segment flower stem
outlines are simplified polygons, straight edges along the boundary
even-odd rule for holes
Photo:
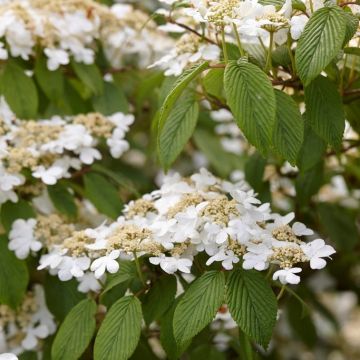
[[[142,271],[141,273],[140,263],[135,250],[134,252],[133,252],[133,253],[136,266],[137,272],[141,281],[144,286],[146,286],[146,283],[143,276]]]
[[[272,57],[271,59],[273,45],[274,33],[272,32],[270,32],[270,42],[267,57],[265,68],[265,71],[266,73],[271,69],[272,65]]]
[[[284,284],[281,288],[281,289],[278,295],[277,296],[277,301],[279,301],[283,295],[286,288],[286,287]]]
[[[229,58],[228,57],[227,46],[226,48],[225,34],[224,27],[221,28],[222,45],[224,57],[225,63],[228,63]]]
[[[287,43],[288,50],[290,59],[291,61],[292,75],[295,76],[296,69],[295,65],[295,61],[294,56],[291,49],[291,36],[292,35],[288,34]]]
[[[236,25],[234,23],[232,24],[234,33],[236,38],[237,44],[241,57],[245,56],[245,53],[241,43],[240,37],[238,32],[237,29]]]

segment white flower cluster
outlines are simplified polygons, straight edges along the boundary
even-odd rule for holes
[[[9,111],[5,117],[5,112],[1,110],[0,125],[0,204],[8,200],[16,202],[18,197],[15,189],[25,184],[24,170],[30,171],[33,178],[40,179],[43,184],[54,185],[59,179],[71,177],[71,172],[80,169],[83,164],[89,165],[103,157],[97,147],[101,138],[106,138],[106,143],[113,158],[118,158],[129,148],[129,144],[124,138],[134,120],[133,115],[126,115],[122,113],[117,113],[106,117],[98,113],[81,114],[73,117],[62,118],[55,116],[48,120],[24,121],[17,119]]]
[[[9,352],[18,355],[26,351],[37,351],[41,346],[41,341],[53,334],[56,330],[56,325],[52,316],[47,307],[45,302],[44,291],[41,285],[38,284],[34,286],[33,291],[29,291],[26,295],[22,303],[16,311],[5,305],[0,305],[0,353],[5,353]],[[17,359],[14,355],[9,355],[3,359]]]
[[[265,270],[273,263],[281,268],[273,273],[273,279],[285,284],[297,284],[300,280],[298,273],[302,271],[300,264],[309,262],[312,269],[320,269],[326,266],[326,258],[336,252],[320,238],[306,243],[302,237],[313,235],[313,231],[300,222],[289,225],[294,217],[293,212],[283,217],[270,211],[269,204],[261,204],[252,190],[247,189],[241,184],[235,184],[218,179],[204,169],[188,178],[183,178],[178,174],[167,176],[161,188],[127,205],[122,216],[110,225],[103,224],[95,229],[90,228],[74,232],[60,244],[53,244],[48,253],[41,256],[39,269],[50,268],[52,274],[58,274],[59,278],[65,281],[74,277],[81,278],[88,273],[93,273],[98,280],[106,273],[116,273],[119,269],[119,259],[133,259],[140,256],[149,256],[150,263],[158,265],[166,272],[170,274],[177,272],[190,273],[194,258],[199,253],[204,252],[208,255],[207,266],[217,262],[225,269],[230,270],[238,263],[245,269]],[[31,231],[34,225],[32,220],[27,220],[27,224],[22,223],[21,228],[15,225],[10,236],[13,242],[23,234]]]
[[[108,7],[92,0],[16,0],[0,3],[0,36],[3,40],[0,44],[0,59],[7,59],[9,55],[27,60],[34,54],[38,45],[42,47],[48,61],[47,63],[49,70],[55,70],[61,65],[69,64],[71,57],[77,62],[88,64],[93,64],[98,43],[102,46],[107,57],[112,66],[119,67],[128,61],[129,55],[134,62],[134,54],[140,66],[147,66],[155,55],[164,51],[171,41],[165,38],[164,34],[158,31],[156,25],[147,14],[128,5],[118,4]]]
[[[263,45],[269,45],[271,34],[276,44],[285,44],[289,33],[293,40],[298,40],[309,18],[301,12],[292,8],[291,0],[287,0],[279,11],[274,5],[264,5],[256,0],[220,0],[214,1],[200,0],[181,1],[182,6],[174,7],[176,1],[170,2],[173,6],[171,11],[164,9],[158,9],[158,13],[165,16],[169,23],[161,27],[161,30],[171,32],[186,32],[190,27],[194,32],[183,34],[170,52],[153,65],[159,65],[166,69],[165,75],[179,75],[189,65],[200,60],[218,61],[220,57],[220,47],[219,34],[223,29],[226,37],[226,41],[241,46],[245,49],[251,44],[259,45],[262,49]]]

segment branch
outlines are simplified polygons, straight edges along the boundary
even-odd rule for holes
[[[177,25],[182,28],[189,31],[207,41],[210,43],[215,44],[213,45],[218,45],[215,41],[209,38],[204,35],[203,35],[196,30],[190,27],[189,26],[178,22],[169,17],[168,19],[167,17],[167,21],[173,24]]]

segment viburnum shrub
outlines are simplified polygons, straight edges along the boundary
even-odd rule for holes
[[[311,0],[177,0],[122,2],[83,0],[1,0],[0,5],[0,349],[0,359],[106,360],[137,359],[303,359],[302,352],[324,359],[334,350],[351,360],[360,354],[359,342],[347,343],[335,315],[325,306],[324,291],[329,288],[360,292],[359,233],[355,222],[359,215],[360,186],[359,133],[360,129],[360,53],[359,6],[354,2]],[[322,335],[321,321],[330,321],[333,331]],[[330,271],[321,270],[329,263]]]

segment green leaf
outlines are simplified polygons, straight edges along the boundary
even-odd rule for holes
[[[17,258],[13,252],[8,249],[8,240],[6,236],[0,234],[0,303],[5,304],[15,309],[20,305],[28,285],[29,277],[28,270],[25,262]]]
[[[222,98],[223,96],[224,82],[224,69],[212,69],[207,73],[203,79],[203,85],[207,93],[218,98]]]
[[[179,345],[176,341],[174,335],[173,323],[175,308],[176,310],[177,305],[183,296],[184,295],[180,295],[175,301],[168,311],[164,314],[161,320],[160,334],[160,338],[161,344],[164,349],[169,360],[176,360],[180,358],[180,356],[191,343],[191,339]]]
[[[115,219],[119,216],[123,206],[122,202],[120,198],[117,190],[106,178],[101,175],[93,173],[88,173],[84,175],[84,180],[86,197],[89,199],[100,212],[114,219]]]
[[[158,122],[158,126],[160,131],[164,125],[166,120],[168,117],[177,100],[185,89],[190,83],[193,80],[201,73],[208,68],[209,64],[207,62],[203,62],[195,65],[187,70],[176,80],[168,94],[165,99],[163,104],[161,108]]]
[[[53,360],[76,360],[81,356],[88,346],[93,336],[96,325],[95,314],[96,316],[97,306],[94,300],[90,299],[85,299],[76,305],[69,313],[60,327],[55,338],[52,348],[51,354]]]
[[[319,75],[310,85],[305,88],[306,118],[313,130],[323,139],[328,143],[335,148],[337,148],[341,145],[343,133],[345,128],[345,116],[341,97],[338,92],[336,86],[327,78]]]
[[[352,39],[358,29],[359,21],[358,17],[351,13],[352,12],[343,11],[342,14],[345,20],[346,27],[345,36],[344,40],[343,45],[344,46]]]
[[[71,218],[75,218],[77,214],[77,208],[74,199],[74,197],[66,186],[62,182],[58,182],[56,185],[48,186],[47,188],[49,196],[57,210]]]
[[[56,320],[63,321],[66,316],[71,309],[78,303],[86,297],[85,293],[81,293],[77,290],[78,284],[77,280],[73,279],[69,281],[64,282],[59,280],[57,276],[52,276],[47,274],[45,278],[44,288],[47,306],[52,314],[58,319]]]
[[[174,334],[176,341],[179,345],[183,344],[195,336],[207,325],[213,320],[219,308],[223,303],[224,299],[225,277],[223,272],[213,271],[208,271],[192,283],[179,302],[175,310],[173,322]]]
[[[276,105],[274,92],[272,86],[265,73],[256,66],[243,60],[238,62],[233,61],[229,62],[225,70],[224,85],[228,103],[234,115],[236,121],[239,127],[247,138],[261,153],[266,154],[271,147],[273,130],[275,125],[275,113]]]
[[[2,77],[2,88],[3,94],[12,111],[20,118],[25,119],[33,119],[37,117],[38,101],[38,96],[36,87],[32,78],[27,76],[22,68],[16,64],[14,60],[9,59],[6,63]]]
[[[299,154],[297,163],[301,171],[305,172],[309,170],[322,160],[327,147],[325,141],[318,136],[312,129],[307,120],[305,120],[304,142],[300,151]],[[306,118],[306,113],[304,117]]]
[[[135,278],[137,277],[137,273],[136,266],[134,261],[121,261],[120,263],[119,270],[117,273],[108,275],[105,287],[102,293],[103,294],[110,290],[119,284]]]
[[[324,165],[322,161],[311,168],[309,170],[300,172],[297,177],[295,182],[296,194],[296,199],[299,205],[307,205],[311,199],[312,196],[315,195],[323,184],[324,180]]]
[[[133,296],[128,296],[118,300],[110,309],[105,318],[100,328],[95,341],[94,354],[94,360],[125,360],[129,358],[134,351],[138,343],[140,335],[142,318],[141,305],[138,299]]]
[[[282,157],[287,160],[294,166],[303,141],[304,133],[304,122],[301,116],[298,106],[290,96],[279,90],[275,90],[276,104],[276,119],[273,137],[273,144],[276,151],[279,152]]]
[[[24,219],[35,218],[36,216],[35,212],[31,205],[26,201],[22,199],[15,203],[9,201],[5,203],[1,206],[1,211],[0,215],[2,224],[7,232],[10,231],[13,222],[18,219]]]
[[[314,12],[306,25],[297,45],[295,56],[296,67],[299,75],[305,86],[309,85],[333,59],[341,49],[344,41],[346,30],[346,21],[343,15],[343,10],[336,6],[328,6],[320,9]]]
[[[36,57],[36,61],[34,70],[35,78],[41,89],[49,99],[59,106],[63,103],[64,89],[64,75],[60,69],[53,71],[48,70],[47,65],[47,61],[44,56]]]
[[[277,308],[277,302],[274,294],[269,284],[259,272],[255,271],[238,269],[231,272],[227,282],[227,290],[226,294],[228,307],[232,316],[242,330],[259,344],[266,348],[271,338],[273,329],[276,322]]]
[[[316,329],[312,320],[308,313],[304,317],[302,304],[295,298],[291,297],[287,302],[287,315],[288,321],[290,325],[296,336],[300,338],[310,349],[314,348],[317,341],[317,336]]]
[[[326,232],[332,241],[334,241],[338,247],[344,250],[350,251],[358,244],[360,239],[359,232],[356,226],[356,218],[352,212],[345,208],[341,206],[336,204],[324,203],[320,203],[317,207],[321,223],[325,232]]]
[[[82,82],[91,90],[93,94],[98,95],[103,93],[104,89],[104,82],[101,73],[96,64],[86,64],[80,63],[73,61],[70,62],[75,73]]]
[[[123,90],[118,86],[112,83],[106,82],[104,84],[104,90],[102,94],[94,97],[92,101],[93,106],[96,111],[101,113],[104,115],[111,115],[117,112],[121,112],[126,113],[128,112],[128,103]]]
[[[177,288],[177,284],[175,276],[171,276],[163,275],[156,281],[144,298],[142,307],[145,321],[148,325],[155,320],[159,320],[162,315],[167,311],[173,302],[175,298]]]
[[[164,125],[158,134],[158,150],[160,162],[163,168],[167,171],[171,165],[179,155],[193,133],[194,129],[195,129],[199,113],[199,106],[192,90],[188,90],[183,93],[181,97],[180,97],[171,111]]]

